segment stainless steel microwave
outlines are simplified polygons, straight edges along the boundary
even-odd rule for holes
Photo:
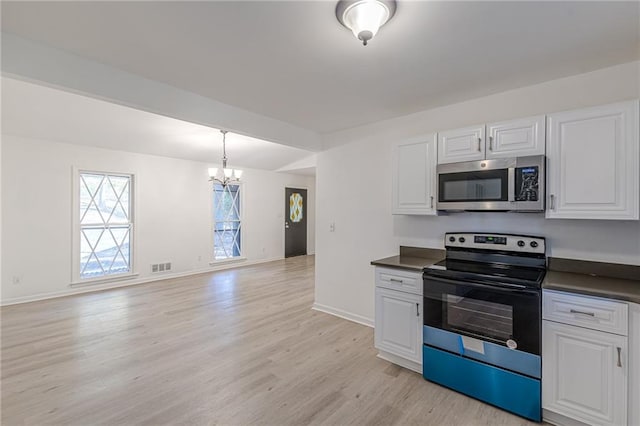
[[[534,156],[507,158],[443,164],[437,166],[437,209],[453,211],[504,211],[535,212],[544,211],[545,156]]]

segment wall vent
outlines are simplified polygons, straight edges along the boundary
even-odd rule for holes
[[[154,273],[166,272],[171,271],[172,266],[172,262],[165,262],[167,263],[151,264],[151,272]]]

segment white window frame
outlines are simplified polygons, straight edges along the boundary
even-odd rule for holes
[[[71,286],[79,286],[89,284],[98,284],[133,279],[139,275],[136,268],[137,250],[137,232],[135,208],[137,204],[137,198],[136,177],[133,172],[107,171],[91,168],[81,168],[73,166],[72,171],[72,216],[72,263]],[[81,173],[100,174],[112,176],[122,176],[130,178],[129,185],[130,220],[129,249],[129,261],[130,267],[128,272],[116,274],[111,274],[93,278],[81,278],[80,263],[81,237],[80,210],[80,177]]]
[[[239,185],[239,191],[240,211],[239,213],[241,229],[240,238],[240,256],[224,259],[215,259],[215,214],[213,202],[214,196],[214,189],[216,182],[212,182],[209,186],[210,226],[210,251],[210,260],[209,264],[213,266],[221,264],[230,263],[242,262],[246,261],[245,240],[246,226],[244,218],[245,202],[245,185],[243,181],[230,183],[230,185]]]

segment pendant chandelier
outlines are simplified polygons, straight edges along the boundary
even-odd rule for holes
[[[226,135],[228,131],[224,130],[220,130],[223,136],[222,142],[223,146],[222,168],[222,172],[219,176],[218,168],[209,168],[208,170],[210,181],[220,183],[223,187],[235,182],[239,182],[242,175],[242,170],[236,169],[227,168],[226,143]]]

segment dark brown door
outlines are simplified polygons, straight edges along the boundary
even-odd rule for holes
[[[285,257],[290,257],[303,255],[307,254],[307,189],[285,188]]]

